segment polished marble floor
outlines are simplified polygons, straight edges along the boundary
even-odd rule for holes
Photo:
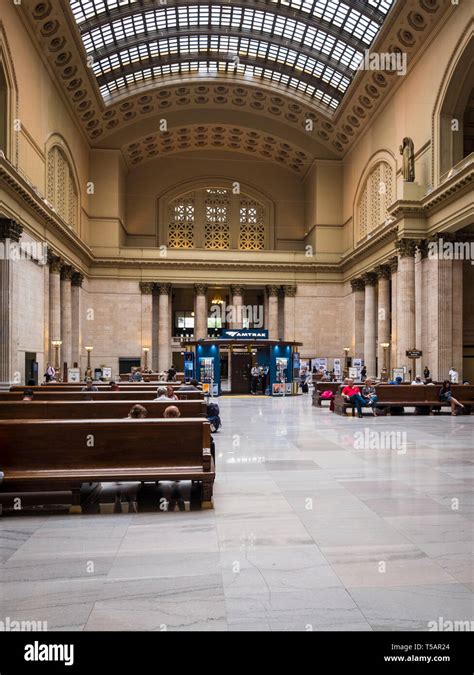
[[[473,526],[474,522],[474,416],[345,418],[311,407],[310,396],[282,399],[245,397],[220,399],[223,428],[216,436],[217,470],[213,511],[82,515],[4,515],[0,522],[0,619],[47,621],[49,630],[168,630],[333,631],[426,630],[445,621],[469,622],[474,630]]]

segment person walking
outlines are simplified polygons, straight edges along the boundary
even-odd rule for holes
[[[251,370],[251,394],[255,395],[257,392],[258,381],[259,375],[259,369],[257,365],[254,365]]]

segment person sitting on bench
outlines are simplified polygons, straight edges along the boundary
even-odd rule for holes
[[[163,418],[179,418],[181,415],[180,410],[175,406],[169,406],[164,410],[163,414]]]
[[[163,386],[161,386],[157,388],[155,401],[163,400],[166,401],[171,401],[174,399],[169,398],[167,394],[167,388]]]
[[[137,404],[130,409],[130,410],[128,415],[126,419],[142,419],[147,417],[147,411],[145,407],[141,405]]]
[[[371,379],[367,378],[364,385],[362,389],[362,397],[367,400],[367,405],[372,408],[373,415],[376,415],[376,406],[378,399],[375,387]]]
[[[362,412],[362,407],[368,404],[367,403],[366,399],[361,396],[359,388],[356,386],[354,386],[354,380],[350,377],[346,386],[342,390],[342,398],[351,403],[357,410],[358,417],[361,418],[363,417]]]
[[[176,391],[198,391],[200,390],[199,386],[199,382],[195,379],[193,379],[189,382],[191,383],[187,382],[179,387]]]
[[[457,416],[456,407],[464,408],[464,405],[459,402],[458,400],[453,397],[451,389],[451,382],[448,380],[444,380],[443,385],[439,392],[439,397],[440,401],[450,403],[451,407],[451,415]]]
[[[178,400],[178,397],[174,392],[173,386],[169,385],[165,388],[167,389],[167,394],[168,398],[174,400]]]
[[[24,390],[22,400],[25,401],[31,401],[33,400],[34,392],[32,389],[28,388]]]

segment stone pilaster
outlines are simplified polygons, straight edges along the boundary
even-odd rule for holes
[[[61,267],[65,263],[58,257],[50,252],[49,259],[49,332],[50,337],[49,348],[49,361],[53,366],[55,362],[55,350],[52,345],[52,341],[61,339],[61,303],[60,280]],[[61,363],[61,357],[59,362]],[[61,356],[61,348],[60,353]]]
[[[406,351],[416,347],[416,334],[415,323],[416,319],[415,310],[415,260],[414,256],[416,241],[409,239],[402,239],[397,241],[396,246],[399,255],[397,277],[397,332],[398,336],[397,353],[397,361],[396,366],[401,367],[405,365],[408,373],[412,366],[410,359],[406,355]],[[412,378],[416,373],[412,373]]]
[[[73,319],[72,326],[71,355],[71,366],[73,367],[76,362],[79,368],[81,366],[80,361],[82,349],[82,285],[84,278],[83,274],[74,271],[71,280],[71,299],[72,315]]]
[[[275,285],[270,285],[266,287],[266,292],[268,304],[268,309],[267,324],[269,339],[276,340],[279,338],[278,331],[278,308],[280,287]]]
[[[63,362],[66,362],[68,367],[72,367],[72,308],[71,281],[73,273],[72,267],[66,265],[61,268],[60,279],[61,313],[61,337],[62,341],[61,352],[62,356],[61,369]]]
[[[423,289],[423,270],[422,261],[421,242],[417,242],[415,253],[415,327],[415,345],[416,349],[422,349],[422,335],[423,327],[421,319],[422,315]],[[423,367],[424,369],[422,358],[416,360],[415,365],[416,370],[414,374],[415,375],[423,376]]]
[[[231,294],[231,302],[233,307],[234,317],[236,320],[232,323],[231,328],[235,329],[239,329],[243,327],[243,320],[242,313],[244,286],[235,284],[230,286]]]
[[[352,340],[351,349],[352,355],[356,358],[363,358],[364,354],[364,337],[365,289],[365,285],[363,279],[359,278],[350,280],[353,295],[352,332]]]
[[[376,316],[375,287],[377,280],[377,275],[372,272],[364,274],[363,278],[365,285],[365,300],[364,323],[364,362],[367,368],[367,376],[373,378],[376,376],[376,327],[377,323]]]
[[[145,364],[145,354],[143,351],[143,347],[147,347],[149,350],[147,354],[147,365],[151,369],[153,354],[152,350],[153,340],[153,298],[154,282],[140,282],[141,300],[141,343],[140,347],[141,359],[141,364],[143,368]]]
[[[171,330],[169,316],[169,307],[171,288],[171,283],[157,283],[159,294],[159,305],[158,328],[158,367],[159,371],[167,371],[171,365]]]
[[[390,285],[391,271],[389,265],[381,265],[375,270],[377,275],[378,283],[378,304],[377,319],[378,353],[378,376],[381,377],[383,366],[383,354],[384,350],[381,346],[382,343],[390,343]],[[387,368],[390,372],[390,364],[387,362]]]
[[[201,284],[194,284],[195,296],[195,315],[194,338],[196,339],[205,339],[208,335],[208,309],[207,292],[208,288],[207,285]]]
[[[20,240],[22,232],[22,225],[11,219],[1,217],[0,222],[0,247],[1,251],[0,262],[0,389],[8,389],[12,382],[19,383],[18,354],[18,324],[19,318],[18,313],[19,309],[16,300],[16,290],[17,262],[16,257],[8,253],[11,244],[16,245]]]
[[[398,257],[394,256],[389,261],[389,265],[391,277],[390,279],[391,297],[391,326],[390,339],[391,345],[389,354],[390,354],[389,362],[390,360],[389,380],[391,376],[391,370],[396,363],[397,357],[398,336],[397,329],[397,283],[398,261]]]
[[[297,291],[297,286],[289,285],[283,285],[284,303],[284,341],[291,342],[295,340],[295,298]]]

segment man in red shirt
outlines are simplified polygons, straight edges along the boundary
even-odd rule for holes
[[[367,400],[361,396],[360,391],[358,387],[354,385],[353,379],[348,379],[346,386],[342,390],[342,395],[344,399],[351,403],[356,407],[359,419],[363,417],[362,412],[362,407],[367,405]]]

